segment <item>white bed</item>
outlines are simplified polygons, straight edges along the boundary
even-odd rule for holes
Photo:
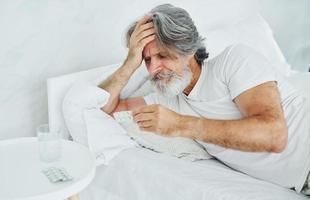
[[[174,199],[217,200],[249,200],[253,199],[278,200],[309,199],[305,196],[264,181],[258,180],[233,170],[214,159],[194,162],[185,161],[168,155],[156,153],[142,148],[131,148],[120,153],[106,166],[102,165],[97,168],[96,176],[90,186],[80,193],[81,200],[126,200],[165,199],[170,200]],[[210,58],[214,57],[229,44],[238,42],[251,46],[273,61],[285,74],[289,68],[282,53],[273,38],[272,31],[268,25],[261,17],[257,16],[254,1],[240,0],[236,1],[216,0],[200,1],[197,5],[188,1],[179,4],[178,1],[170,0],[168,2],[184,7],[191,13],[197,24],[201,33],[206,36],[207,48],[210,52]],[[96,80],[101,76],[106,76],[114,71],[118,65],[113,65],[48,79],[48,113],[50,126],[62,125],[65,139],[70,137],[64,122],[61,110],[64,96],[69,87],[76,81],[87,80]],[[310,85],[310,73],[297,73],[291,75],[289,79],[295,85],[304,89],[304,93],[310,95],[306,87]],[[133,1],[140,6],[146,5],[150,7],[149,3],[145,1]],[[144,94],[143,89],[135,94]],[[114,37],[121,37],[113,33]],[[158,4],[165,1],[160,1],[155,4]]]
[[[307,197],[296,193],[292,190],[282,188],[276,185],[250,177],[244,174],[235,171],[227,167],[215,159],[193,162],[183,160],[165,154],[161,154],[140,148],[132,148],[122,152],[112,160],[108,166],[101,165],[97,169],[96,176],[90,186],[80,193],[81,200],[113,200],[166,199],[191,199],[218,200],[227,199],[231,200],[238,199],[268,199],[273,200],[277,199],[281,200],[290,199],[308,199]],[[62,124],[66,131],[61,111],[61,106],[64,95],[72,83],[76,81],[96,79],[103,74],[106,76],[114,71],[118,65],[101,67],[90,70],[53,78],[48,80],[48,88],[49,122],[52,126]],[[289,76],[289,81],[309,94],[307,88],[310,84],[310,73],[296,73]],[[65,137],[69,137],[66,133]]]
[[[268,200],[289,200],[308,199],[308,198],[291,190],[285,189],[273,184],[252,178],[244,174],[235,171],[225,166],[214,159],[195,162],[190,162],[162,154],[155,153],[145,149],[137,148],[127,150],[118,155],[107,167],[104,166],[98,167],[96,177],[90,186],[80,194],[81,199],[97,200],[101,199],[110,200],[136,200],[143,199],[156,200],[160,199],[197,200],[221,200],[225,199],[234,200]]]

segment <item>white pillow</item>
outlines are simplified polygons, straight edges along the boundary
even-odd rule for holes
[[[48,113],[49,123],[51,127],[62,127],[63,137],[66,139],[70,139],[70,135],[68,130],[66,126],[62,111],[62,107],[64,98],[68,91],[72,86],[74,84],[81,82],[81,81],[92,82],[95,84],[99,84],[101,82],[121,66],[121,63],[115,64],[94,68],[84,71],[77,72],[56,77],[49,78],[47,81],[48,103]],[[145,66],[142,65],[133,75],[135,77],[128,81],[130,82],[121,93],[121,97],[124,98],[128,97],[131,94],[135,93],[136,89],[141,87],[147,79],[148,75]],[[147,91],[140,91],[144,89],[143,87],[139,89],[140,93],[144,93]]]
[[[67,127],[74,141],[75,141],[89,147],[96,158],[97,165],[103,164],[107,164],[122,150],[136,146],[137,144],[130,139],[130,136],[141,145],[158,152],[165,153],[192,161],[211,158],[211,157],[200,144],[191,139],[183,138],[169,138],[146,132],[141,132],[137,126],[129,126],[135,129],[124,129],[109,115],[108,115],[99,109],[106,104],[110,95],[104,90],[89,82],[82,82],[73,85],[68,92],[63,102],[63,113]],[[145,88],[140,91],[143,92]]]
[[[69,90],[65,96],[63,102],[62,106],[62,110],[66,126],[68,129],[70,134],[74,141],[75,141],[86,146],[88,142],[86,132],[85,123],[83,115],[84,110],[91,109],[99,109],[107,103],[109,97],[109,93],[92,84],[88,82],[82,81],[84,82],[75,83]]]
[[[96,159],[96,164],[98,165],[103,164],[107,165],[112,159],[122,151],[126,149],[136,147],[138,146],[127,134],[126,130],[121,127],[112,117],[99,109],[86,109],[83,113],[84,118],[86,127],[86,133],[88,141],[88,146],[91,151],[95,155]]]
[[[148,80],[149,74],[146,67],[144,62],[142,62],[140,67],[133,73],[128,82],[123,89],[120,94],[120,98],[122,99],[126,99],[130,97],[135,94],[136,91],[138,90],[140,91],[136,94],[143,94],[149,92],[150,88],[149,87],[144,89],[142,89],[144,84]],[[97,85],[98,85],[106,79],[112,73],[100,73],[102,74],[98,74],[98,77],[92,82]],[[117,65],[119,66],[123,65],[121,63]]]
[[[238,43],[244,44],[254,49],[266,57],[276,69],[280,71],[284,75],[288,75],[290,71],[290,67],[287,63],[282,53],[273,36],[273,34],[269,26],[265,20],[259,15],[256,15],[240,21],[234,24],[217,29],[204,32],[200,33],[206,38],[206,46],[209,53],[210,59],[214,58],[230,45]]]
[[[125,149],[137,146],[130,138],[122,127],[116,123],[112,117],[100,110],[100,108],[106,104],[109,98],[110,94],[104,90],[100,88],[95,84],[88,82],[81,82],[75,84],[70,88],[65,97],[63,103],[63,113],[66,125],[74,141],[89,147],[89,148],[96,158],[97,165],[102,164],[108,164],[110,160],[120,152]]]

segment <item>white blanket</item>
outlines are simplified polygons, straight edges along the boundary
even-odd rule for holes
[[[111,159],[120,152],[125,149],[137,146],[137,144],[131,140],[124,129],[114,121],[114,119],[99,109],[107,103],[109,97],[109,93],[101,89],[92,83],[86,82],[82,82],[73,85],[69,90],[66,95],[63,102],[63,113],[66,125],[74,141],[89,147],[92,152],[95,156],[97,165],[104,164],[108,164]]]
[[[163,153],[167,153],[176,157],[192,161],[207,159],[211,158],[211,155],[209,155],[203,146],[199,143],[192,139],[187,138],[183,137],[164,137],[152,132],[141,131],[136,123],[134,122],[131,111],[121,111],[123,112],[114,113],[114,117],[121,125],[127,132],[130,137],[143,147],[150,149],[157,152]],[[118,117],[122,114],[122,118]]]
[[[138,148],[133,148],[125,150],[113,159],[108,166],[99,166],[96,171],[96,176],[88,188],[79,195],[81,200],[173,200],[309,200],[309,198],[292,190],[286,189],[274,184],[253,178],[245,174],[235,171],[213,159],[204,160],[193,162],[189,162],[169,156],[152,152],[146,149]]]
[[[210,155],[206,152],[202,146],[193,140],[184,138],[172,138],[164,137],[150,133],[141,132],[138,128],[126,127],[126,130],[116,122],[113,118],[99,109],[107,103],[110,94],[91,83],[85,83],[74,84],[65,97],[63,104],[63,112],[66,124],[74,141],[75,141],[88,146],[95,155],[97,159],[97,164],[108,164],[117,154],[125,149],[136,147],[137,143],[130,139],[129,135],[142,146],[158,152],[166,153],[180,158],[184,158],[192,161],[204,159],[209,159]]]
[[[131,140],[126,131],[117,123],[115,121],[110,115],[108,115],[99,109],[92,109],[88,110],[84,110],[84,118],[86,126],[86,132],[88,140],[88,145],[90,150],[95,154],[96,160],[97,165],[103,164],[107,165],[116,155],[125,149],[131,148],[137,146],[139,146],[132,140]]]

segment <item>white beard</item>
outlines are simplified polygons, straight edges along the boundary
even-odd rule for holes
[[[185,88],[189,85],[192,78],[192,73],[189,67],[184,65],[183,70],[183,76],[181,76],[172,71],[166,72],[160,72],[155,75],[151,78],[151,83],[153,86],[156,92],[166,97],[171,97],[176,96],[182,93]],[[169,80],[168,84],[167,80]]]

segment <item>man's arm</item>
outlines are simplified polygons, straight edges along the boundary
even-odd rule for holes
[[[288,134],[287,131],[287,127],[282,108],[279,93],[275,82],[269,82],[260,85],[245,92],[235,98],[235,102],[244,116],[244,118],[239,120],[214,120],[202,118],[201,119],[190,117],[186,117],[181,120],[180,125],[184,124],[184,129],[192,131],[186,131],[188,135],[192,138],[219,145],[224,147],[246,151],[252,151],[259,152],[263,151],[279,153],[283,151],[286,147]]]
[[[279,93],[275,82],[267,82],[246,91],[234,99],[235,102],[244,116],[244,119],[234,120],[217,120],[181,115],[159,105],[146,106],[139,108],[134,111],[134,118],[142,130],[156,132],[163,135],[170,136],[182,136],[211,143],[225,147],[244,151],[263,152],[279,152],[283,151],[287,143],[288,136],[286,123],[281,104]]]
[[[138,22],[130,38],[129,45],[129,50],[128,55],[123,65],[106,80],[98,86],[110,93],[110,97],[106,105],[101,108],[101,110],[109,114],[111,114],[117,107],[119,103],[119,97],[121,91],[127,83],[130,78],[137,68],[141,65],[142,59],[142,52],[146,44],[150,42],[155,39],[155,34],[154,36],[155,31],[153,27],[153,23],[148,21],[150,18],[150,16],[145,16]]]
[[[120,100],[119,103],[116,108],[113,112],[116,112],[129,110],[133,110],[144,105],[146,105],[146,103],[143,98],[144,97],[133,97],[135,98],[131,98],[124,100]]]
[[[134,73],[135,69],[134,67],[130,67],[133,65],[127,65],[129,64],[124,63],[121,67],[106,80],[98,86],[101,88],[105,90],[110,93],[110,97],[106,105],[100,109],[108,114],[111,114],[116,108],[118,105],[120,100],[119,99],[120,93],[121,91],[127,83],[132,74]]]

